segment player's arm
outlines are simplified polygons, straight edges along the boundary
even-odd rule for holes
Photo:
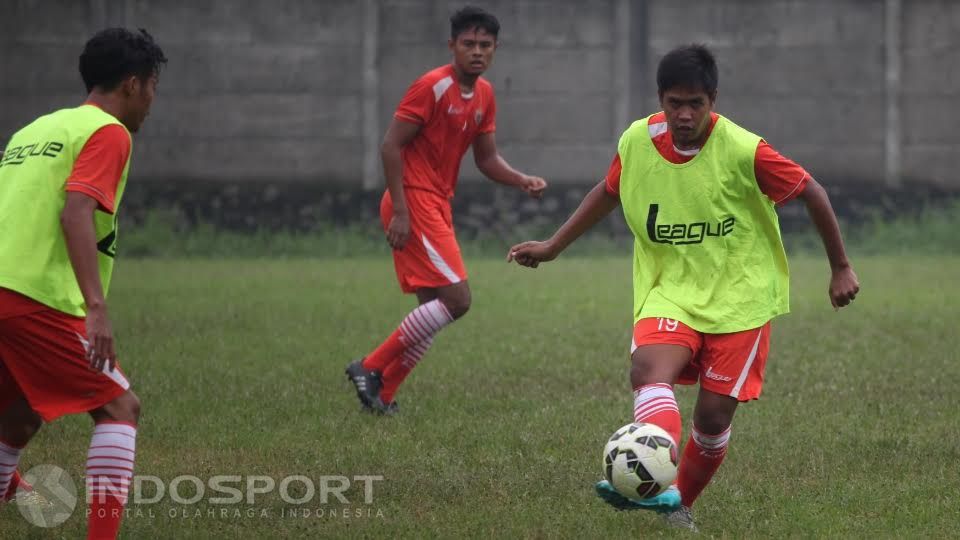
[[[99,204],[97,200],[81,192],[68,191],[60,219],[65,238],[68,253],[76,278],[87,308],[87,320],[88,357],[92,369],[100,371],[107,362],[111,371],[115,366],[115,354],[112,331],[99,272],[97,242],[94,224],[94,213]]]
[[[803,191],[797,196],[804,201],[809,215],[814,223],[823,242],[832,272],[829,293],[832,305],[836,308],[845,306],[854,300],[859,290],[859,282],[847,258],[837,219],[825,189],[811,177]]]
[[[587,194],[575,212],[554,234],[551,238],[543,242],[529,241],[513,246],[508,253],[507,262],[514,260],[521,265],[536,268],[540,262],[546,262],[554,259],[565,249],[585,232],[605,217],[620,204],[619,198],[608,191],[606,180],[602,180]]]
[[[403,170],[402,149],[415,138],[422,127],[418,124],[394,118],[388,128],[381,146],[381,156],[387,187],[392,200],[393,210],[393,216],[387,228],[387,239],[392,248],[399,250],[403,248],[409,236],[410,228],[409,212],[405,200],[403,184]]]
[[[533,197],[540,198],[547,186],[547,182],[543,178],[522,173],[512,168],[498,152],[495,139],[495,132],[479,133],[473,144],[475,162],[479,170],[486,176],[496,182],[521,189]]]
[[[77,157],[70,175],[65,182],[66,198],[60,219],[71,264],[87,308],[86,327],[88,344],[87,351],[91,369],[102,370],[105,364],[111,371],[115,366],[115,346],[99,271],[97,237],[94,221],[95,210],[100,210],[112,214],[115,210],[115,195],[131,150],[130,134],[120,124],[112,124],[101,128],[90,137]]]

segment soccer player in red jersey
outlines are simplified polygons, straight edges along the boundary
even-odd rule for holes
[[[42,425],[66,414],[89,413],[95,423],[87,458],[86,476],[88,539],[109,539],[117,536],[132,477],[140,403],[119,367],[106,301],[116,247],[116,214],[126,181],[131,153],[131,134],[139,130],[151,108],[164,55],[149,33],[115,28],[99,32],[87,42],[79,60],[79,70],[89,94],[83,105],[42,116],[13,135],[0,162],[0,308],[0,494],[8,492],[22,451]]]
[[[401,384],[429,348],[435,335],[444,327],[465,314],[471,305],[471,293],[453,226],[450,201],[453,197],[462,156],[472,144],[476,167],[491,180],[521,189],[533,197],[540,197],[547,185],[544,179],[516,171],[499,154],[495,140],[496,104],[492,85],[480,76],[490,67],[496,48],[500,24],[493,15],[475,7],[465,7],[451,16],[451,38],[448,43],[453,59],[451,63],[431,70],[415,81],[402,99],[385,136],[381,152],[387,187],[380,209],[382,223],[391,246],[398,280],[403,292],[416,294],[419,304],[383,343],[361,360],[351,363],[346,370],[364,409],[391,415],[398,410],[394,395]]]
[[[574,215],[546,242],[525,242],[512,247],[507,258],[530,268],[557,257],[569,244],[619,205],[634,235],[634,324],[631,347],[634,421],[656,424],[680,443],[681,419],[672,385],[700,383],[691,433],[682,455],[676,484],[652,499],[626,498],[605,480],[596,484],[598,495],[619,509],[646,508],[662,512],[670,525],[696,529],[690,509],[725,457],[737,405],[760,397],[770,340],[770,319],[789,311],[789,275],[774,207],[796,198],[802,200],[824,243],[832,272],[827,295],[835,309],[849,304],[859,291],[858,279],[846,257],[837,221],[824,189],[803,168],[775,151],[767,142],[714,112],[718,75],[714,57],[706,47],[695,45],[674,49],[661,60],[656,76],[662,111],[634,123],[623,135],[608,173],[585,198]]]

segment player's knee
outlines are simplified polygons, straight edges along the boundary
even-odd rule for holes
[[[467,292],[452,298],[447,298],[443,299],[444,306],[446,307],[453,319],[458,319],[464,316],[469,310],[471,306],[471,296],[468,290]]]
[[[42,420],[24,401],[10,406],[5,410],[0,418],[0,438],[8,443],[20,446],[25,446],[39,430],[42,425]]]
[[[138,424],[141,407],[140,400],[133,392],[129,390],[94,413],[95,420],[102,419],[112,421],[129,423],[134,425]]]
[[[42,422],[38,416],[31,418],[24,418],[17,422],[8,422],[0,428],[0,438],[7,443],[22,447],[28,443],[40,429]]]
[[[651,362],[643,360],[633,359],[631,366],[630,377],[633,388],[637,388],[644,385],[660,383],[664,382],[663,377],[655,367],[655,365]]]
[[[34,415],[26,419],[20,424],[17,435],[23,445],[25,443],[33,438],[39,430],[42,424],[41,420],[38,416]]]
[[[138,423],[141,410],[141,403],[138,397],[132,391],[128,391],[125,395],[124,411],[132,422],[130,423],[136,424]]]
[[[454,319],[458,319],[462,317],[469,311],[471,304],[469,299],[454,304],[450,310],[451,311],[451,315]]]

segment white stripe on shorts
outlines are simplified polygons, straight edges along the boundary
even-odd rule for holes
[[[731,397],[737,398],[744,383],[757,354],[762,333],[763,327],[758,330],[758,335],[744,367],[740,374],[734,387],[730,394]]]
[[[459,283],[461,280],[458,275],[454,272],[428,240],[424,234],[421,234],[421,238],[431,262],[432,262],[436,269],[452,284]]]

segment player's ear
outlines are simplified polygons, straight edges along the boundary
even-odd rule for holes
[[[134,75],[130,75],[121,82],[121,89],[125,97],[129,97],[138,94],[141,90],[141,82],[138,77]]]
[[[710,103],[711,107],[715,106],[716,99],[717,101],[718,91],[716,90],[715,89],[713,93],[709,95]]]
[[[454,38],[450,38],[449,40],[448,38],[448,48],[452,53],[455,49],[456,40]]]

